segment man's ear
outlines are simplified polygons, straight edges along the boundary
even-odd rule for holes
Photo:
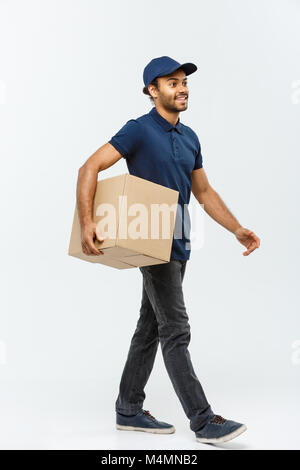
[[[148,85],[148,90],[153,99],[154,99],[158,96],[155,96],[156,92],[157,91],[155,86],[153,85]]]

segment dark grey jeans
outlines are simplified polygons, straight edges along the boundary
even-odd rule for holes
[[[168,263],[139,267],[143,277],[143,288],[140,314],[134,334],[132,338],[127,358],[121,379],[118,397],[115,404],[115,410],[126,415],[136,414],[142,408],[145,397],[144,389],[152,370],[159,342],[160,342],[164,362],[169,376],[176,393],[190,422],[190,430],[196,431],[207,422],[209,417],[213,412],[206,398],[202,387],[194,371],[188,347],[191,337],[189,319],[185,307],[182,286],[187,261],[171,260]]]

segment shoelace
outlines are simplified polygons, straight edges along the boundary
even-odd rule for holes
[[[156,418],[150,414],[149,410],[143,410],[143,414],[144,414],[150,417],[151,419],[152,417],[155,421]]]
[[[226,418],[225,420],[222,416],[218,415],[215,415],[213,419],[209,422],[219,424],[224,424],[226,420]]]

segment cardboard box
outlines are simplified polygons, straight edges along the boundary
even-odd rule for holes
[[[76,203],[68,255],[93,263],[99,263],[119,269],[125,269],[169,262],[173,238],[179,192],[136,176],[128,174],[123,174],[118,176],[107,178],[98,181],[95,194],[93,208],[93,218],[101,234],[104,238],[104,242],[94,241],[96,247],[102,250],[105,255],[87,255],[83,253],[81,243],[81,231],[78,212]]]

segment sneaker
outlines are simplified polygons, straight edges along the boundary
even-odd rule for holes
[[[175,429],[173,425],[160,421],[158,421],[150,414],[148,410],[141,409],[136,415],[130,416],[126,416],[116,412],[116,428],[120,430],[142,431],[146,432],[163,434],[167,434],[174,433]]]
[[[222,416],[218,415],[213,415],[209,422],[197,431],[195,433],[197,442],[208,443],[217,443],[226,442],[236,437],[245,431],[247,428],[245,424],[240,423],[230,420],[225,420]]]

